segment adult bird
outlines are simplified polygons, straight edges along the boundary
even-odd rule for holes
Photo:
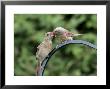
[[[53,32],[55,36],[55,37],[59,39],[61,43],[67,40],[74,40],[72,39],[76,36],[83,35],[81,34],[76,34],[72,32],[70,32],[66,29],[62,27],[58,27],[54,29]]]

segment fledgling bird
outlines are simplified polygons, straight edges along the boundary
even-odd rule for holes
[[[42,68],[41,64],[44,59],[52,49],[52,41],[54,34],[53,36],[53,32],[49,32],[45,33],[45,36],[43,41],[39,46],[38,44],[36,55],[36,59],[38,59],[37,72],[39,71],[39,68]],[[37,75],[38,75],[38,74],[37,73]]]
[[[72,32],[70,32],[62,27],[58,27],[54,29],[53,32],[56,38],[60,38],[59,39],[61,43],[67,40],[74,40],[72,39],[76,36],[83,35],[81,34],[76,34]]]

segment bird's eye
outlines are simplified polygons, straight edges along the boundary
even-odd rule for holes
[[[49,34],[46,35],[49,36]]]

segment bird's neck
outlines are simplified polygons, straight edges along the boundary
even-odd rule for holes
[[[51,39],[50,39],[46,37],[44,40],[46,42],[52,43],[50,42],[52,42]]]

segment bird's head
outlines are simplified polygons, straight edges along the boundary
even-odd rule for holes
[[[55,28],[53,32],[55,36],[55,37],[59,35],[61,35],[66,31],[64,30],[67,30],[62,27],[58,27],[56,28]]]
[[[45,32],[45,37],[50,40],[52,40],[54,36],[54,33],[52,32],[47,32],[46,34]]]

